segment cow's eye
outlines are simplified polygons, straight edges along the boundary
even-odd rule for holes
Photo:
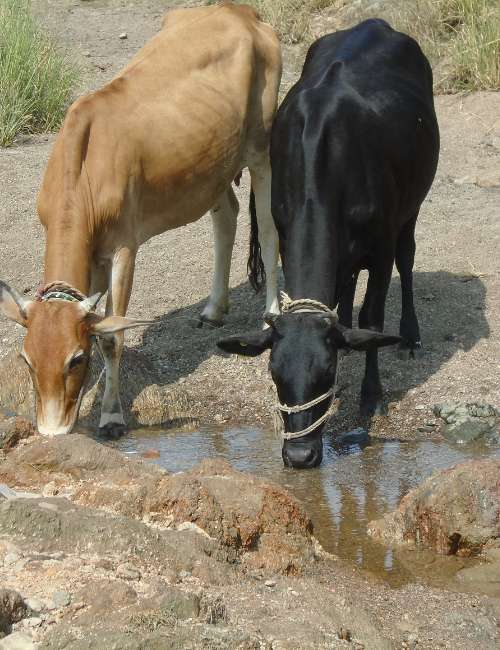
[[[77,354],[71,359],[69,366],[69,370],[73,370],[79,366],[84,360],[86,355],[82,352],[81,352]]]

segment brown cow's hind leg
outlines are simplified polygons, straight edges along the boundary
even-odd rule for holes
[[[223,316],[228,310],[228,291],[231,260],[235,236],[239,206],[237,199],[230,186],[221,196],[211,212],[214,236],[214,271],[212,288],[209,300],[201,314],[200,325],[205,322],[218,326],[222,324]]]
[[[266,313],[279,314],[279,305],[277,292],[278,237],[271,211],[271,168],[267,155],[261,158],[257,163],[253,163],[250,167],[251,180],[255,198],[258,227],[258,233],[262,258],[266,274]]]

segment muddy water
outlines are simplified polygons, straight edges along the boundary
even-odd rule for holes
[[[362,431],[340,438],[336,442],[326,441],[324,459],[320,468],[306,471],[287,470],[282,465],[280,441],[271,432],[246,427],[226,429],[201,429],[193,432],[177,431],[160,432],[148,430],[136,431],[116,444],[124,453],[140,455],[153,450],[160,454],[155,461],[170,472],[187,470],[204,458],[223,456],[236,468],[274,481],[289,489],[304,505],[314,523],[315,534],[325,549],[384,579],[394,586],[417,581],[438,585],[449,585],[457,571],[472,562],[460,558],[439,556],[427,551],[413,551],[387,547],[373,541],[366,534],[367,523],[394,509],[402,496],[433,472],[466,460],[487,455],[500,457],[500,448],[477,446],[456,446],[434,441],[387,441],[370,438]]]

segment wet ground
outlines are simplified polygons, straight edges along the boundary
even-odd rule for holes
[[[500,448],[481,445],[451,445],[437,440],[409,441],[372,439],[361,430],[325,442],[324,460],[320,468],[307,471],[296,471],[282,467],[280,440],[271,432],[248,427],[223,429],[208,428],[190,432],[182,431],[161,432],[148,430],[135,431],[116,444],[126,454],[151,457],[168,471],[175,472],[187,470],[204,458],[222,456],[237,468],[272,480],[289,489],[305,506],[314,523],[315,534],[325,549],[396,586],[412,582],[422,582],[435,586],[462,589],[453,581],[457,571],[478,561],[461,558],[438,556],[433,552],[387,547],[372,540],[366,533],[367,524],[397,507],[401,497],[435,471],[469,459],[490,456],[500,457]]]

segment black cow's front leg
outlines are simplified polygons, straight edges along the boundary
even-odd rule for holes
[[[358,320],[360,328],[369,329],[382,332],[384,324],[385,303],[392,272],[393,258],[391,257],[389,261],[385,260],[378,268],[369,270],[369,278],[366,293],[362,307],[360,311]],[[362,383],[360,405],[360,411],[362,415],[370,416],[383,414],[385,410],[382,402],[383,392],[380,380],[378,361],[378,348],[367,350],[366,355],[365,375]]]
[[[421,352],[422,348],[418,320],[415,311],[413,293],[413,269],[416,245],[414,235],[416,221],[416,217],[405,225],[399,236],[396,251],[396,265],[400,276],[402,296],[402,313],[400,323],[400,335],[403,339],[399,346],[399,356],[402,358],[413,358]]]

